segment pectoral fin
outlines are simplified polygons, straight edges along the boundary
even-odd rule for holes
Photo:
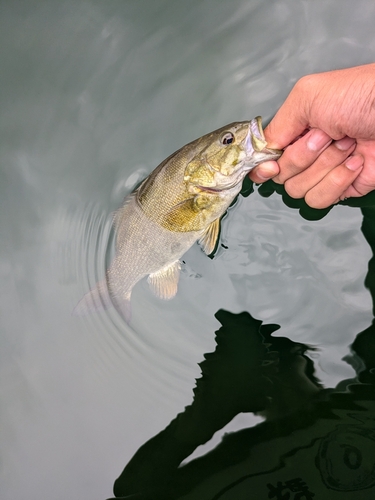
[[[172,231],[181,232],[197,231],[203,229],[205,226],[208,214],[207,209],[213,204],[213,198],[206,195],[198,195],[185,200],[178,204],[162,217],[160,224],[167,229]]]
[[[220,230],[220,217],[211,223],[207,228],[201,237],[198,242],[201,246],[204,252],[209,255],[214,251],[219,236]]]
[[[157,272],[149,275],[148,280],[149,285],[153,293],[160,298],[167,300],[172,298],[176,295],[177,291],[180,271],[180,261],[176,261],[170,265],[163,268]]]

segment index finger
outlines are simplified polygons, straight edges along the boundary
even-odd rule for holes
[[[320,129],[311,129],[310,131],[291,145],[286,148],[283,154],[278,161],[280,168],[280,173],[273,180],[278,183],[283,183],[291,177],[300,173],[314,163],[319,156],[329,145],[332,141],[331,137]]]
[[[256,167],[250,172],[249,176],[251,180],[257,183],[262,183],[272,178],[276,183],[283,183],[291,177],[298,174],[313,164],[319,155],[328,147],[332,140],[326,133],[318,129],[312,129],[291,145],[286,148],[283,154],[279,159],[278,162],[270,161],[262,163]]]

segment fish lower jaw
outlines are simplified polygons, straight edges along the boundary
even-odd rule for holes
[[[243,175],[242,175],[237,179],[236,179],[231,183],[220,187],[204,186],[200,185],[195,187],[201,192],[203,192],[207,193],[220,195],[234,190],[240,190],[242,185],[242,182],[246,174]]]
[[[217,188],[206,186],[202,186],[200,185],[195,187],[200,191],[201,191],[209,193],[216,194],[221,192],[227,188]]]
[[[214,194],[218,194],[226,192],[238,188],[242,185],[243,180],[246,175],[253,167],[249,169],[248,168],[244,169],[237,174],[234,178],[232,176],[231,182],[223,183],[219,186],[208,186],[200,185],[194,186],[201,191]]]

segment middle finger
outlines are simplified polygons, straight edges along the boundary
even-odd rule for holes
[[[330,146],[326,148],[311,166],[297,175],[288,179],[285,183],[285,189],[290,196],[294,198],[303,198],[307,192],[321,181],[326,175],[329,172],[344,161],[354,150],[356,146],[355,140],[345,136],[345,138],[338,141],[334,141]]]

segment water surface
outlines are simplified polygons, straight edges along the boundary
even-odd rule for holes
[[[372,249],[361,230],[362,214],[359,207],[339,205],[325,214],[312,214],[270,187],[240,198],[223,222],[221,247],[212,261],[195,245],[185,256],[179,292],[174,301],[162,302],[152,296],[144,280],[134,288],[132,324],[126,325],[114,309],[79,319],[70,315],[78,300],[103,274],[112,249],[111,215],[131,189],[161,161],[184,144],[224,124],[261,115],[267,123],[300,75],[374,61],[375,52],[374,5],[366,0],[351,1],[195,1],[147,0],[59,2],[34,0],[1,3],[0,32],[2,48],[0,224],[1,320],[1,470],[2,498],[54,499],[109,498],[116,478],[137,451],[181,415],[171,429],[190,423],[189,447],[167,447],[158,460],[149,450],[118,490],[165,498],[270,498],[287,493],[298,499],[304,481],[310,492],[335,498],[372,498],[371,461],[365,453],[372,440],[374,409],[361,402],[361,416],[348,417],[329,394],[343,389],[352,415],[360,389],[348,390],[346,380],[360,386],[373,369],[371,334],[357,335],[372,323],[372,296],[364,284]],[[325,473],[329,446],[347,438],[363,451],[360,464],[357,452],[344,447],[344,459],[360,476]],[[200,409],[227,380],[228,387],[212,402],[220,421],[199,426],[185,406]],[[212,353],[215,366],[218,351],[228,363],[228,372],[214,368],[215,383],[207,384],[202,363],[205,354]],[[356,425],[347,435],[321,417],[334,410],[343,425]],[[263,435],[282,440],[272,460]],[[263,377],[278,387],[292,385],[277,401]],[[289,464],[278,477],[264,475],[282,462]],[[310,422],[295,402],[304,401],[314,417]],[[222,342],[215,337],[222,320],[227,329]],[[264,398],[272,397],[279,403],[264,411]],[[202,396],[193,395],[196,378],[201,379]],[[220,445],[223,433],[232,431],[233,437]],[[192,465],[176,473],[179,461]],[[160,461],[158,480],[150,473]],[[287,430],[281,438],[274,420]],[[223,403],[236,392],[232,407]],[[292,448],[297,461],[285,459]],[[288,381],[289,365],[296,385]],[[269,336],[272,323],[281,326]],[[239,388],[241,378],[252,383]],[[237,379],[231,369],[240,365]],[[357,337],[357,351],[349,348]],[[199,445],[214,434],[204,448]],[[297,469],[304,461],[310,468]],[[172,439],[169,430],[161,438]]]

